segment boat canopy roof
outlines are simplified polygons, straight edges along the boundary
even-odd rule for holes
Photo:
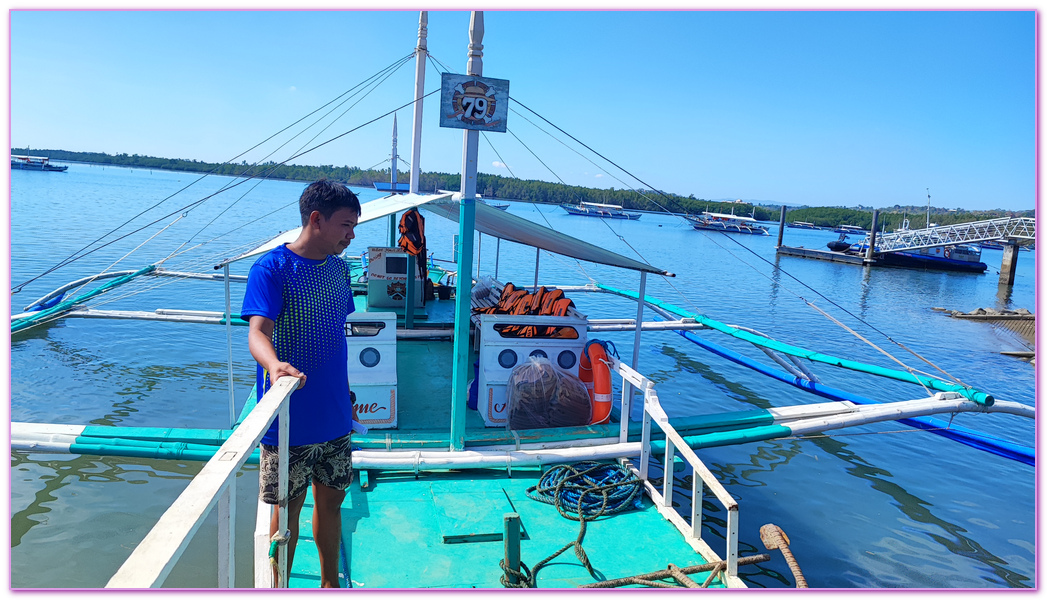
[[[709,212],[703,212],[703,215],[708,217],[720,219],[731,219],[740,221],[753,222],[757,221],[753,218],[745,216],[741,216],[730,214],[717,213]]]
[[[360,224],[428,203],[435,200],[448,198],[453,194],[450,192],[436,194],[401,194],[386,196],[361,204]],[[261,245],[236,257],[224,261],[216,265],[216,269],[231,263],[256,256],[284,244],[292,242],[301,234],[302,226],[283,232]]]
[[[580,202],[580,205],[584,206],[588,206],[606,208],[616,209],[621,210],[623,207],[620,205],[609,204],[586,202]]]
[[[621,255],[480,202],[475,202],[475,229],[485,234],[586,261],[639,271],[672,276],[668,271]],[[360,224],[415,207],[420,207],[458,223],[460,202],[456,197],[461,194],[450,192],[442,192],[437,194],[408,194],[387,196],[364,203],[361,207]],[[300,234],[302,228],[298,227],[279,234],[256,248],[216,265],[216,269],[231,263],[257,256],[281,245],[294,241]]]
[[[487,235],[546,250],[555,253],[590,262],[662,275],[673,276],[669,271],[629,258],[523,218],[497,209],[486,204],[475,203],[475,229]],[[448,198],[427,204],[423,208],[456,222],[459,218],[459,201]]]

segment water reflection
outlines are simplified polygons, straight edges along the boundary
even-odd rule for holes
[[[26,534],[34,527],[48,522],[39,517],[50,512],[49,503],[58,501],[57,491],[70,484],[78,482],[91,482],[96,484],[115,483],[126,483],[131,478],[139,481],[143,477],[190,481],[199,471],[204,463],[179,463],[172,461],[164,461],[167,471],[157,471],[154,467],[155,460],[150,462],[123,457],[107,456],[103,457],[72,455],[63,455],[41,460],[31,458],[28,452],[11,452],[11,468],[13,478],[15,471],[30,471],[30,466],[39,467],[48,474],[41,475],[35,480],[44,482],[42,487],[34,492],[34,499],[27,507],[12,514],[11,523],[11,548],[18,546]],[[42,456],[34,453],[33,457]]]
[[[874,465],[848,447],[847,443],[831,435],[815,435],[792,439],[784,439],[761,442],[754,446],[747,463],[706,463],[709,468],[736,499],[741,497],[738,488],[767,486],[764,476],[788,464],[798,456],[803,455],[806,444],[813,445],[826,454],[835,457],[844,463],[846,475],[866,481],[870,488],[890,498],[890,506],[896,507],[910,522],[928,526],[912,528],[912,532],[923,536],[956,556],[976,561],[986,566],[998,581],[1011,587],[1031,587],[1032,581],[1030,577],[1008,568],[1008,562],[988,550],[968,535],[968,529],[934,514],[932,503],[909,492],[891,479],[893,475],[885,469]],[[770,408],[773,404],[747,388],[744,383],[728,380],[711,369],[708,365],[681,353],[670,347],[663,347],[663,353],[675,360],[679,371],[694,373],[714,384],[732,399],[763,409]],[[675,492],[686,498],[691,488],[689,478],[679,478],[674,484]],[[718,503],[703,503],[710,515],[719,512]],[[713,520],[721,531],[715,534],[724,538],[725,522]],[[873,580],[870,585],[884,585]]]

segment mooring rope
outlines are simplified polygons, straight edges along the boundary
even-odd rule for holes
[[[525,493],[531,499],[554,505],[563,517],[580,522],[579,534],[576,540],[565,545],[530,569],[521,561],[519,571],[510,569],[502,559],[499,563],[504,572],[500,582],[506,587],[523,587],[536,588],[537,574],[548,563],[573,546],[577,557],[593,578],[597,576],[582,546],[587,521],[642,506],[641,502],[643,485],[639,478],[631,471],[617,464],[592,461],[583,461],[569,465],[556,465],[544,473],[537,484],[528,488]],[[517,578],[517,583],[510,583],[510,576]]]
[[[277,558],[277,554],[279,546],[285,546],[290,539],[291,535],[290,530],[286,530],[283,534],[279,532],[274,533],[270,539],[270,547],[268,555],[270,560],[270,564],[273,569],[273,588],[279,587],[279,564]],[[289,580],[290,573],[287,575]]]
[[[677,587],[657,580],[673,577],[678,581],[681,576],[685,577],[692,574],[711,571],[716,572],[722,572],[726,566],[726,561],[718,561],[704,564],[684,567],[677,567],[670,563],[666,569],[632,576],[597,582],[580,586],[582,588],[614,588],[629,585],[642,585],[650,587]],[[758,554],[751,556],[738,558],[738,565],[743,566],[768,561],[771,557],[767,554]],[[686,587],[691,587],[684,582],[680,583]]]

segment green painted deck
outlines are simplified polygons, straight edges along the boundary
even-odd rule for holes
[[[397,378],[398,424],[396,431],[403,432],[412,431],[441,432],[446,439],[451,425],[451,386],[453,342],[449,340],[400,340],[397,344]],[[483,419],[476,410],[466,410],[466,430],[485,430]],[[472,353],[470,361],[476,361],[477,355]],[[384,430],[372,429],[373,433],[380,434]]]
[[[525,489],[538,482],[539,470],[514,470],[510,479],[505,471],[483,470],[424,473],[416,479],[412,473],[368,473],[368,488],[360,487],[360,477],[352,484],[342,508],[342,564],[348,567],[347,580],[357,589],[418,588],[501,588],[499,560],[504,557],[503,516],[511,512],[519,513],[524,534],[521,543],[521,560],[531,568],[578,536],[579,522],[563,518],[554,506],[527,498]],[[646,497],[643,509],[624,512],[589,522],[583,546],[596,572],[605,580],[661,570],[671,563],[681,567],[706,563],[685,541],[679,531],[659,514]],[[595,582],[571,548],[539,570],[538,588],[572,588]],[[292,587],[319,587],[319,564],[311,532],[311,497],[303,511],[300,539],[290,583]],[[706,574],[692,576],[701,584]],[[711,587],[722,587],[718,579]]]
[[[358,473],[342,505],[342,586],[364,589],[414,588],[501,588],[499,562],[504,556],[503,515],[514,512],[520,515],[522,528],[521,559],[530,568],[578,537],[579,522],[562,517],[555,507],[526,497],[527,488],[539,482],[540,469],[514,469],[511,478],[505,470],[481,469],[424,473],[376,472]],[[705,560],[685,541],[683,536],[644,496],[644,508],[620,513],[589,522],[583,546],[594,568],[602,579],[613,579],[665,569],[670,562],[680,567],[704,564]],[[399,340],[397,344],[398,428],[372,429],[368,437],[402,433],[431,434],[434,438],[447,439],[451,421],[450,406],[453,342],[449,340]],[[299,543],[289,583],[291,587],[319,587],[319,564],[312,535],[312,500],[310,491],[302,514]],[[571,588],[596,582],[576,557],[572,547],[541,569],[537,582],[539,588]],[[454,300],[429,302],[423,328],[453,322]],[[502,428],[485,428],[478,411],[466,410],[466,432],[498,431]],[[705,573],[693,576],[699,584],[705,581]],[[357,297],[357,305],[362,311],[365,297]],[[723,587],[719,579],[711,587]],[[470,363],[478,358],[474,350]]]

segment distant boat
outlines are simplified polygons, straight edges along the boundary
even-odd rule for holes
[[[877,263],[881,265],[912,268],[983,273],[989,267],[980,260],[981,251],[978,246],[971,244],[957,244],[957,245],[923,248],[905,251],[887,252],[876,255]],[[863,242],[850,247],[847,253],[856,254],[863,254],[869,246]]]
[[[607,218],[635,220],[640,218],[641,213],[632,213],[624,211],[621,205],[582,202],[577,205],[561,204],[561,208],[573,215],[587,216]]]
[[[857,234],[864,235],[869,233],[860,226],[846,225],[841,225],[832,231],[836,233]]]
[[[409,193],[409,184],[405,182],[403,183],[398,183],[394,184],[389,182],[373,182],[373,185],[376,191],[388,193]]]
[[[477,195],[477,199],[479,202],[500,210],[504,211],[508,209],[509,204],[495,204],[483,199],[478,193]]]
[[[838,239],[828,243],[827,246],[831,251],[841,252],[845,252],[850,248],[851,244],[846,240],[848,233],[841,233]]]
[[[62,172],[67,170],[69,166],[63,165],[51,165],[48,157],[39,157],[23,155],[11,155],[11,169]]]
[[[686,215],[687,220],[691,222],[695,230],[706,230],[757,235],[770,235],[767,227],[758,225],[755,218],[730,214],[703,212],[702,215],[696,216]]]
[[[809,222],[796,221],[787,225],[787,227],[793,228],[819,230],[823,228]]]
[[[983,249],[1003,250],[1004,246],[998,242],[992,241],[985,241],[983,242],[979,242],[979,246]]]

